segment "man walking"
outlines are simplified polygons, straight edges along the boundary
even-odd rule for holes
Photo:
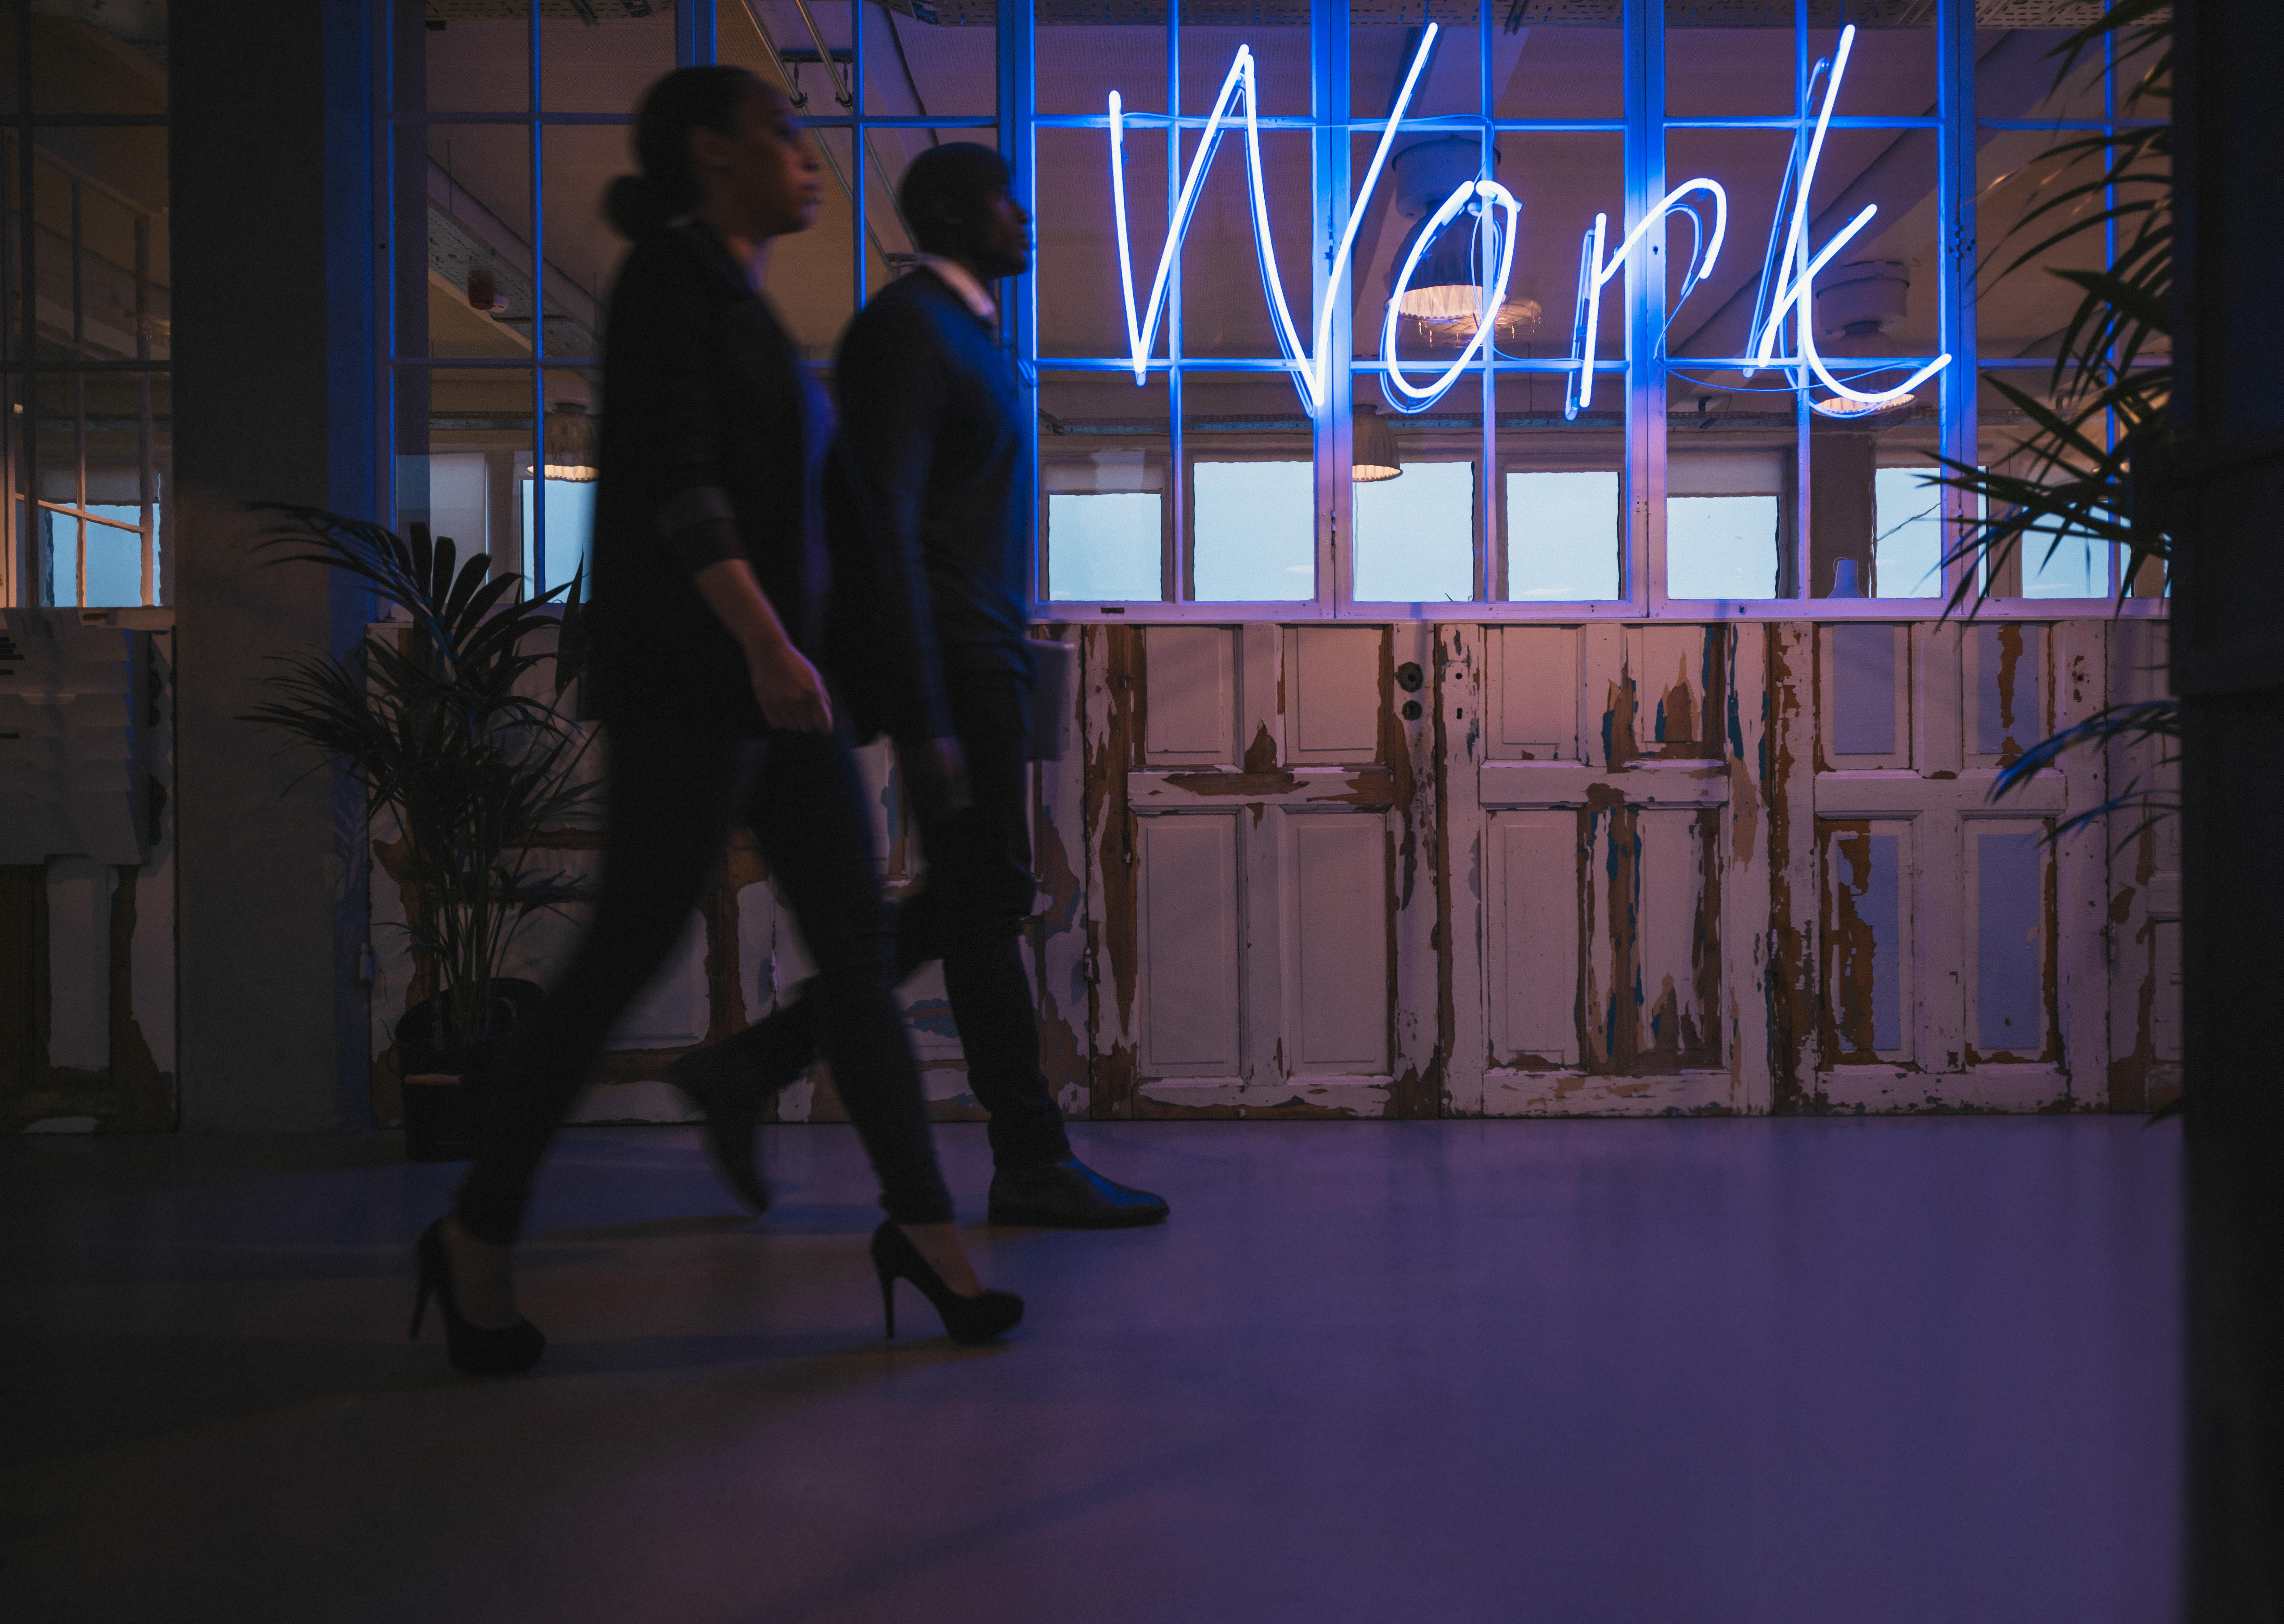
[[[1036,890],[1028,825],[1027,705],[1032,681],[1026,616],[1029,510],[1022,399],[997,335],[993,283],[1029,269],[1029,217],[1012,194],[1006,165],[990,148],[962,142],[933,147],[912,163],[899,189],[903,215],[922,249],[919,267],[871,300],[844,335],[835,363],[848,496],[833,556],[836,676],[856,705],[895,735],[920,823],[927,884],[897,910],[899,971],[940,957],[974,1095],[988,1110],[995,1167],[988,1212],[993,1223],[1095,1229],[1157,1223],[1169,1211],[1162,1198],[1107,1180],[1075,1159],[1041,1063],[1035,1003],[1020,947]],[[708,1113],[714,1151],[725,1175],[758,1210],[768,1199],[752,1165],[752,1134],[763,1098],[804,1069],[814,1050],[814,1017],[800,997],[765,1021],[669,1072]]]

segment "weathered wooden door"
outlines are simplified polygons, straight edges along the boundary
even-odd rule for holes
[[[2112,766],[2081,754],[1996,803],[1991,786],[2024,746],[2104,704],[2113,678],[2106,622],[1825,622],[1089,628],[1084,634],[1083,760],[1064,764],[1043,810],[1083,854],[1042,948],[1047,987],[1069,983],[1073,1062],[1083,1049],[1096,1114],[1612,1114],[1787,1110],[2080,1109],[2109,1105],[2112,1004],[2140,991],[2111,985],[2110,958],[2128,951],[2101,826],[2051,842],[2056,824],[2105,796]],[[2153,965],[2166,949],[2163,882],[2142,886],[2131,926]],[[2162,998],[2145,1046],[2166,1041]]]
[[[1253,625],[1089,629],[1083,640],[1085,759],[1073,784],[1084,832],[1092,1098],[1097,1115],[1433,1115],[1439,1040],[1432,932],[1437,868],[1432,843],[1430,627]]]
[[[2061,1109],[2108,1104],[2106,1069],[2092,1061],[2106,1050],[2105,833],[2098,827],[2051,841],[2057,824],[2103,800],[2101,758],[2077,752],[2002,800],[1991,799],[1998,776],[2030,745],[2100,707],[2106,683],[2102,623],[2009,621],[1790,625],[1772,629],[1771,657],[1787,750],[1813,769],[1787,784],[1794,859],[1776,879],[1779,925],[1802,944],[1779,996],[1797,1058],[1786,1057],[1799,1104],[1828,1109]],[[1798,804],[1801,777],[1809,777],[1808,816]]]
[[[1455,1114],[1545,1114],[1753,1109],[1765,1046],[1739,1002],[1752,972],[1748,943],[1759,921],[1733,919],[1738,852],[1756,827],[1750,782],[1740,785],[1739,682],[1749,692],[1759,673],[1737,668],[1738,634],[1725,625],[1591,625],[1441,628],[1447,747],[1443,782],[1451,849],[1467,880],[1453,889],[1453,1056],[1445,1106]]]

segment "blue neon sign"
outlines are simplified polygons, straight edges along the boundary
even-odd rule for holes
[[[1181,186],[1146,305],[1138,308],[1125,196],[1122,98],[1108,95],[1112,191],[1130,359],[1138,386],[1144,382],[1166,301],[1173,260],[1191,223],[1203,177],[1240,103],[1256,252],[1265,295],[1280,346],[1308,413],[1320,418],[1333,400],[1333,314],[1342,281],[1350,275],[1356,238],[1440,27],[1427,27],[1382,131],[1331,265],[1311,346],[1304,346],[1280,279],[1271,238],[1257,129],[1255,62],[1248,45],[1239,46]],[[1443,199],[1413,244],[1391,291],[1381,325],[1382,392],[1391,409],[1414,414],[1434,404],[1479,355],[1506,297],[1519,233],[1520,203],[1507,189],[1487,176],[1461,183]],[[1952,359],[1945,353],[1892,389],[1869,394],[1835,378],[1816,347],[1813,329],[1813,279],[1877,214],[1877,204],[1866,205],[1822,250],[1810,254],[1808,198],[1857,30],[1844,27],[1804,162],[1795,148],[1793,213],[1783,254],[1773,260],[1775,298],[1755,338],[1748,379],[1762,369],[1788,369],[1803,395],[1812,377],[1832,391],[1832,399],[1810,402],[1814,410],[1834,416],[1868,414],[1900,402]],[[1483,263],[1497,266],[1481,287],[1474,333],[1461,355],[1425,386],[1413,383],[1396,349],[1399,304],[1428,247],[1464,209],[1479,215],[1489,233]],[[1727,196],[1718,182],[1700,176],[1674,188],[1607,254],[1607,215],[1598,213],[1582,242],[1566,417],[1573,418],[1592,401],[1601,293],[1648,230],[1673,213],[1690,218],[1699,240],[1675,307],[1710,275],[1727,234]],[[1796,356],[1779,356],[1777,345],[1787,314],[1794,319]],[[1687,199],[1700,193],[1709,201],[1713,217],[1709,232]]]

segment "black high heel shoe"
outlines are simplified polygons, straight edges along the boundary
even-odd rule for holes
[[[449,1255],[441,1235],[442,1219],[425,1231],[415,1246],[418,1281],[409,1339],[418,1339],[429,1299],[434,1294],[445,1326],[449,1362],[458,1370],[473,1376],[512,1375],[527,1370],[537,1362],[545,1347],[544,1334],[527,1320],[505,1328],[482,1328],[468,1323],[459,1312]]]
[[[881,1288],[888,1337],[895,1337],[894,1282],[899,1277],[910,1280],[935,1306],[951,1340],[965,1345],[978,1345],[996,1339],[1021,1321],[1025,1306],[1017,1294],[989,1289],[972,1298],[953,1292],[894,1222],[884,1222],[871,1238],[871,1255]]]

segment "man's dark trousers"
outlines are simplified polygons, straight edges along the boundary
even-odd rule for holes
[[[942,959],[948,996],[966,1056],[970,1090],[990,1114],[989,1134],[997,1167],[1013,1169],[1062,1161],[1072,1156],[1060,1113],[1040,1065],[1036,1012],[1021,955],[1021,936],[1036,888],[1029,829],[1029,772],[1026,755],[1028,681],[1017,672],[951,669],[945,674],[950,720],[966,759],[973,806],[949,818],[920,826],[927,871],[923,886],[896,906],[896,980],[901,982],[929,961]],[[816,1013],[804,989],[772,1016],[725,1041],[721,1050],[778,1087],[795,1079],[816,1052]]]
[[[941,957],[950,1007],[965,1052],[971,1091],[990,1114],[989,1132],[997,1167],[1013,1168],[1064,1160],[1073,1154],[1040,1060],[1037,1015],[1021,953],[1021,936],[1036,889],[1028,820],[1030,774],[1026,755],[1028,680],[1013,671],[947,671],[947,699],[966,766],[974,804],[966,810],[920,829],[927,872],[923,887],[899,905],[896,926],[899,980],[929,960]]]

